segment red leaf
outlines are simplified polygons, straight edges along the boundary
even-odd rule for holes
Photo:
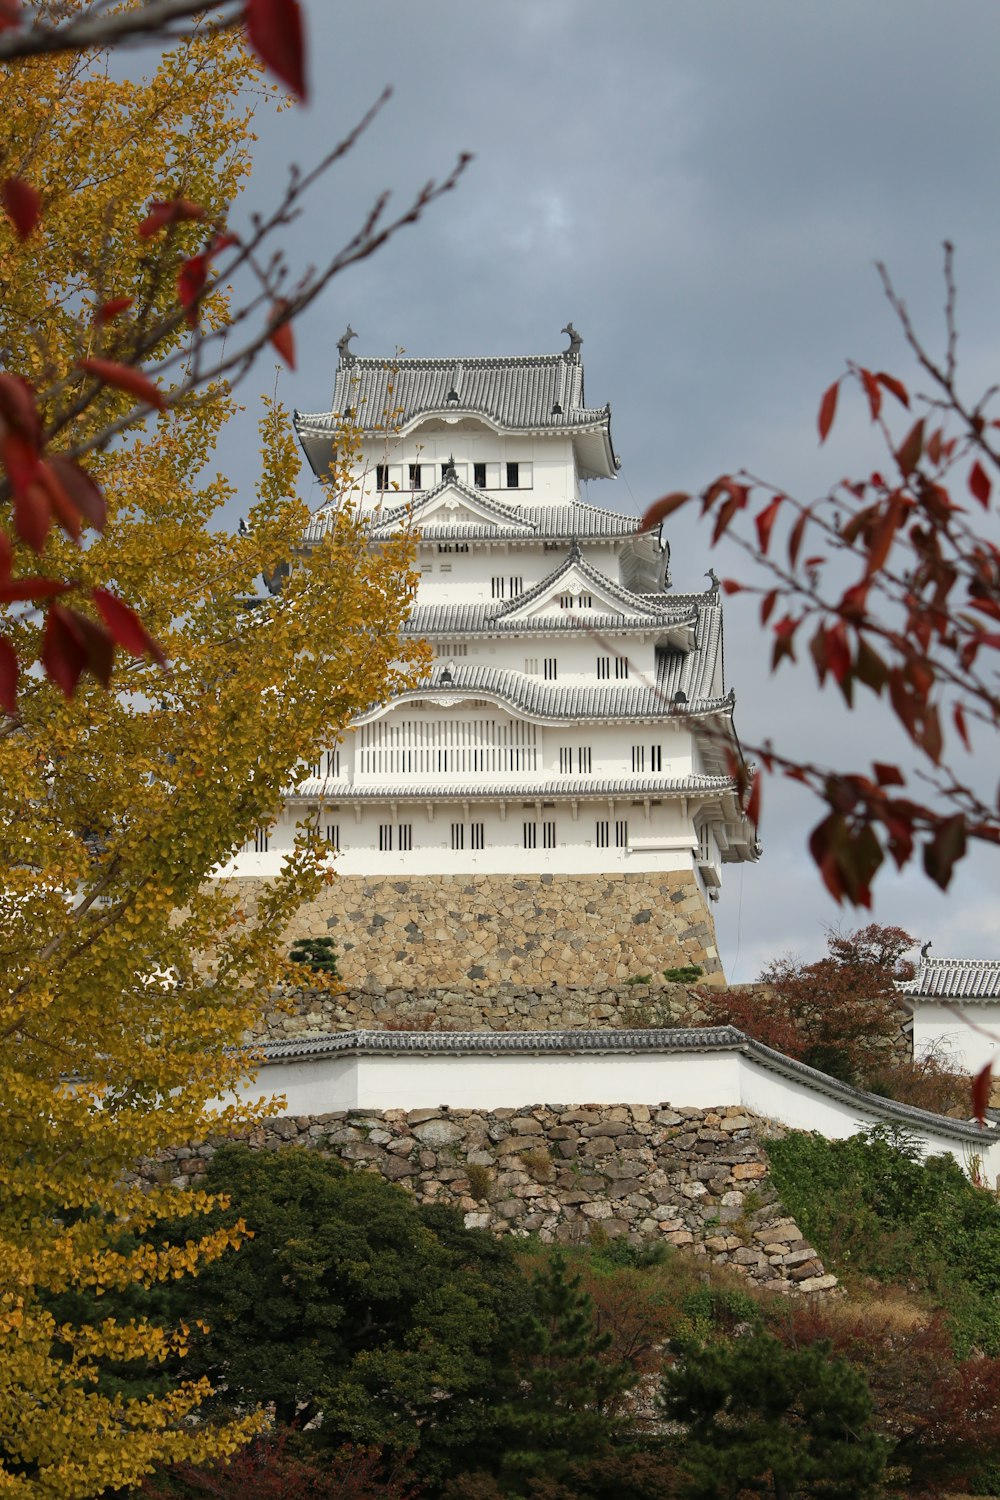
[[[281,301],[274,304],[271,314],[272,322],[276,322],[269,336],[270,342],[289,369],[295,370],[294,335],[290,324],[287,320],[282,322],[277,320],[287,319],[288,303]]]
[[[19,665],[14,649],[6,638],[0,636],[0,705],[8,715],[13,716],[16,712],[16,696],[19,674]]]
[[[67,583],[43,577],[24,577],[0,583],[0,602],[6,603],[27,601],[56,596],[67,591],[71,587]]]
[[[72,697],[87,662],[87,653],[82,634],[74,615],[55,602],[49,608],[40,651],[40,659],[47,675],[60,689],[67,698]]]
[[[87,657],[87,668],[96,679],[105,687],[109,686],[113,669],[114,653],[114,643],[108,630],[88,616],[72,610],[73,620],[81,634]]]
[[[840,383],[839,379],[828,387],[823,396],[818,415],[818,423],[819,435],[821,444],[826,440],[833,423],[835,416]]]
[[[20,377],[0,372],[0,415],[17,431],[36,448],[41,445],[41,431],[32,387]]]
[[[891,764],[878,762],[873,762],[873,770],[879,786],[905,786],[905,779],[897,767]]]
[[[94,320],[99,326],[113,320],[133,305],[134,298],[127,296],[123,296],[106,301],[95,311]]]
[[[103,532],[106,524],[107,514],[105,498],[100,488],[88,473],[75,461],[63,455],[55,455],[48,460],[50,467],[56,474],[64,490],[78,513],[95,531]]]
[[[141,371],[131,366],[97,357],[88,357],[80,361],[80,367],[107,384],[123,390],[161,411],[166,410],[163,394],[151,379]]]
[[[178,300],[186,312],[187,322],[192,326],[197,325],[197,305],[207,280],[209,255],[210,251],[204,251],[185,260],[181,265],[177,273],[176,284]]]
[[[14,524],[16,532],[36,553],[40,553],[51,528],[52,520],[50,499],[46,490],[35,480],[25,486],[14,488],[13,497]]]
[[[657,500],[647,508],[642,517],[637,530],[638,536],[651,530],[664,519],[685,504],[692,497],[686,492],[672,492]]]
[[[755,521],[758,537],[759,547],[762,554],[767,555],[772,529],[777,516],[778,510],[784,499],[783,495],[778,495],[756,516]]]
[[[245,0],[244,21],[250,46],[269,70],[287,85],[300,101],[305,101],[307,94],[305,75],[305,52],[301,11],[297,0]]]
[[[162,667],[166,667],[166,657],[158,644],[148,633],[139,618],[129,606],[105,589],[96,587],[92,592],[94,603],[116,642],[138,658],[148,654]]]
[[[788,540],[788,551],[790,566],[795,567],[802,543],[809,514],[808,510],[803,510],[794,524]]]
[[[206,219],[206,210],[199,205],[181,196],[171,200],[156,200],[151,203],[148,215],[138,226],[138,235],[143,238],[149,238],[167,225],[182,221],[201,220]]]
[[[919,461],[923,450],[924,428],[924,419],[920,418],[913,426],[896,453],[896,458],[904,477],[908,477],[915,468]]]
[[[10,575],[12,559],[12,547],[6,531],[0,530],[0,581],[6,581]]]
[[[924,846],[923,860],[926,873],[943,890],[947,890],[955,863],[966,854],[966,833],[964,816],[959,813],[940,824],[930,842]]]
[[[885,372],[877,372],[875,378],[881,385],[898,399],[905,407],[909,408],[909,398],[905,387],[899,380]]]
[[[880,412],[882,397],[880,388],[877,380],[867,369],[861,368],[859,371],[869,403],[871,418],[873,422],[878,418]]]
[[[40,218],[40,199],[37,190],[20,177],[12,177],[4,180],[0,193],[4,208],[19,238],[24,241],[32,234]]]
[[[974,497],[986,509],[989,505],[991,490],[991,481],[977,459],[973,465],[969,477],[969,488]]]
[[[14,27],[20,24],[22,18],[20,0],[0,0],[0,31]]]
[[[727,595],[734,595],[744,591],[745,586],[736,580],[730,579],[724,579],[721,583],[722,591]]]
[[[766,594],[761,603],[760,616],[761,624],[765,625],[768,621],[777,601],[778,593],[778,589],[772,589]]]
[[[0,420],[0,461],[7,472],[15,497],[25,492],[38,476],[40,460],[37,446],[34,441],[15,428],[7,427]]]
[[[986,1112],[989,1106],[991,1091],[991,1077],[992,1063],[988,1062],[973,1078],[971,1093],[974,1118],[983,1126],[986,1122]]]
[[[759,826],[760,818],[762,779],[759,771],[753,777],[750,794],[746,806],[746,818],[755,828]]]
[[[851,666],[851,652],[848,642],[846,628],[843,622],[839,621],[826,631],[825,644],[828,667],[839,685],[843,685]]]
[[[971,753],[971,745],[968,733],[964,711],[962,705],[955,703],[953,710],[953,720],[957,731],[967,752]]]

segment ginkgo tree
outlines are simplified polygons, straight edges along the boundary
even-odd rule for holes
[[[150,1284],[187,1273],[237,1243],[240,1229],[158,1249],[154,1224],[179,1210],[176,1191],[131,1186],[136,1162],[219,1123],[212,1106],[247,1068],[241,1042],[284,964],[281,936],[292,910],[331,875],[315,828],[305,826],[280,876],[263,887],[252,914],[215,871],[275,810],[297,767],[335,739],[351,716],[408,680],[419,653],[398,640],[412,585],[406,541],[372,548],[360,522],[345,508],[321,544],[298,557],[279,596],[257,600],[258,582],[295,554],[309,515],[295,496],[299,460],[282,410],[271,403],[261,415],[261,483],[238,536],[218,527],[231,486],[210,468],[214,439],[234,408],[228,383],[270,341],[288,358],[287,316],[335,268],[371,251],[391,227],[371,218],[325,271],[291,289],[277,312],[272,260],[254,281],[261,239],[288,222],[306,177],[296,178],[274,211],[234,240],[232,206],[250,169],[250,114],[266,110],[259,67],[236,32],[207,25],[158,58],[141,82],[67,47],[22,48],[0,73],[0,178],[32,189],[8,188],[0,221],[0,460],[5,468],[0,496],[0,632],[8,644],[0,747],[0,1494],[81,1497],[126,1489],[164,1460],[199,1461],[234,1450],[257,1419],[216,1427],[193,1420],[206,1387],[195,1381],[162,1395],[130,1400],[102,1382],[107,1361],[157,1365],[186,1335],[143,1319],[63,1322],[68,1293]],[[135,15],[155,8],[61,3],[36,7],[42,22]],[[228,298],[226,254],[251,274],[247,298]],[[21,35],[19,6],[2,0],[0,40]],[[431,188],[399,218],[411,219],[435,193]]]

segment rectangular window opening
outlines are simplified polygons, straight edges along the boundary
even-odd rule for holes
[[[463,823],[451,823],[451,846],[452,850],[457,851],[463,850],[465,846],[465,828]]]
[[[474,474],[474,488],[485,489],[487,484],[486,466],[485,462],[475,462],[473,466]]]
[[[515,488],[519,487],[519,471],[520,467],[519,462],[506,462],[506,487],[511,488]]]

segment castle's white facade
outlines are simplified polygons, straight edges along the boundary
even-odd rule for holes
[[[734,698],[723,677],[721,600],[716,585],[700,595],[670,592],[668,547],[660,534],[637,535],[637,519],[583,500],[582,484],[616,477],[609,408],[586,407],[579,339],[570,327],[571,347],[558,355],[433,360],[356,358],[342,339],[332,412],[295,416],[298,434],[314,471],[326,475],[344,418],[362,429],[362,449],[352,497],[369,517],[373,541],[402,529],[415,533],[420,584],[408,630],[432,644],[435,661],[426,682],[362,716],[341,744],[329,748],[288,798],[283,813],[226,867],[226,873],[263,876],[276,871],[304,816],[317,817],[343,876],[693,872],[703,894],[716,898],[725,862],[757,857],[756,831],[745,820],[728,756],[740,753],[732,719]],[[321,537],[331,511],[318,511],[306,541]]]

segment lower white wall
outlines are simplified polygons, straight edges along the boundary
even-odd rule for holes
[[[519,1108],[541,1103],[566,1105],[665,1104],[676,1107],[744,1106],[748,1111],[794,1129],[819,1132],[829,1139],[841,1139],[877,1123],[900,1125],[926,1155],[950,1154],[968,1171],[977,1156],[985,1179],[994,1183],[1000,1173],[1000,1139],[994,1129],[972,1136],[939,1117],[903,1118],[873,1096],[821,1086],[807,1075],[785,1074],[736,1046],[703,1052],[688,1050],[628,1053],[556,1052],[531,1054],[351,1053],[266,1063],[239,1093],[244,1101],[283,1095],[282,1114],[305,1117],[345,1109],[404,1109],[449,1107],[463,1109]]]

